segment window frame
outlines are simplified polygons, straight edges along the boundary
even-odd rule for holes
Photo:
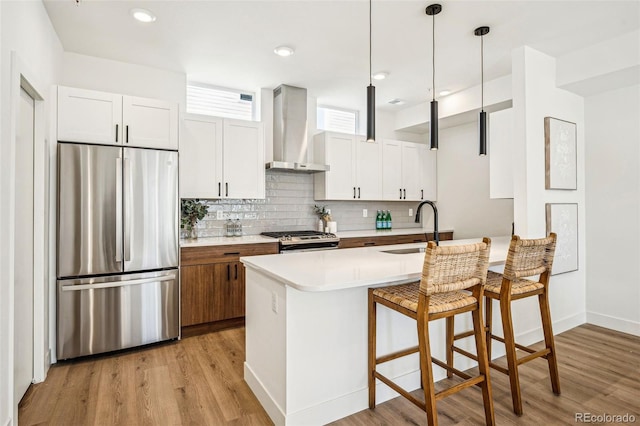
[[[359,110],[333,106],[322,104],[323,105],[318,104],[316,110],[316,125],[317,129],[324,131],[331,132],[346,133],[338,130],[331,129],[327,129],[321,128],[318,119],[318,114],[320,109],[331,110],[345,112],[354,114],[354,128],[352,132],[347,132],[347,134],[351,134],[358,135],[359,125]]]
[[[186,105],[185,109],[188,114],[197,114],[215,117],[221,117],[233,119],[237,119],[251,121],[257,121],[257,110],[256,93],[248,90],[238,89],[220,86],[202,82],[194,81],[187,81],[186,94]],[[188,94],[190,85],[191,86],[204,89],[209,89],[242,95],[248,95],[252,96],[251,105],[251,117],[247,119],[246,118],[230,117],[223,115],[217,115],[198,112],[193,112],[189,111],[189,98]]]

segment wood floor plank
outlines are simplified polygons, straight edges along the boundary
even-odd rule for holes
[[[19,425],[97,425],[101,426],[174,425],[270,425],[271,421],[243,379],[244,347],[245,328],[236,328],[114,354],[60,363],[52,367],[45,382],[30,387],[19,407]],[[640,338],[586,324],[556,336],[562,396],[552,394],[546,361],[538,359],[520,367],[524,414],[521,418],[513,414],[508,378],[499,372],[491,371],[496,423],[505,426],[575,425],[575,413],[586,412],[597,414],[633,414],[640,422]],[[404,425],[421,425],[425,423],[425,414],[404,398],[399,397],[379,405],[373,410],[364,410],[332,424],[341,426]],[[473,387],[437,402],[440,426],[484,424],[481,391]],[[440,389],[449,383],[445,380],[436,384]],[[421,398],[421,390],[413,393]]]

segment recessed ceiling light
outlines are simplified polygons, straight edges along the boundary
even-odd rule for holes
[[[449,90],[443,90],[439,92],[439,95],[442,96],[446,96],[450,94],[452,92]]]
[[[274,53],[282,57],[286,57],[290,56],[294,54],[294,49],[288,46],[279,46],[274,49]]]
[[[377,72],[372,75],[373,79],[378,80],[382,80],[388,77],[389,73],[385,72]]]
[[[396,98],[389,101],[388,102],[389,104],[396,105],[403,105],[405,102],[406,101]]]
[[[150,23],[156,21],[156,17],[153,13],[148,10],[139,8],[135,8],[130,10],[130,14],[137,20],[144,23]]]

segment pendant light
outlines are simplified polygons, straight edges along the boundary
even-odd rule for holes
[[[430,150],[438,150],[438,104],[435,98],[435,15],[441,12],[442,8],[441,4],[431,4],[426,9],[426,14],[433,17],[432,34],[432,41],[433,45],[432,52],[432,98],[430,110]]]
[[[489,33],[491,27],[485,26],[475,28],[474,34],[480,37],[481,41],[481,111],[479,115],[479,156],[487,156],[487,126],[486,113],[484,110],[484,59],[483,36]]]
[[[369,77],[370,83],[367,89],[367,142],[375,142],[375,88],[372,84],[372,0],[369,0]]]

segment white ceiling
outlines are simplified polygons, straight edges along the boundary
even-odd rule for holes
[[[368,82],[368,0],[229,1],[217,0],[186,1],[182,0],[145,1],[79,0],[44,0],[47,11],[66,51],[183,72],[191,79],[228,87],[255,91],[260,88],[273,88],[282,83],[308,88],[310,95],[317,97],[320,104],[349,108],[364,109]],[[555,57],[637,29],[640,25],[640,1],[441,1],[444,10],[435,17],[436,33],[436,93],[446,88],[454,92],[480,84],[480,39],[472,34],[476,26],[489,25],[492,31],[485,37],[485,81],[511,73],[511,49],[525,44]],[[432,19],[424,14],[429,1],[401,0],[373,0],[373,70],[391,73],[385,81],[376,81],[378,108],[392,111],[429,100],[431,83]],[[132,19],[128,11],[135,7],[149,8],[158,18],[154,24],[142,24]],[[294,47],[297,53],[287,59],[273,54],[274,47],[285,44]],[[392,106],[386,103],[395,97],[407,101],[404,106]]]

